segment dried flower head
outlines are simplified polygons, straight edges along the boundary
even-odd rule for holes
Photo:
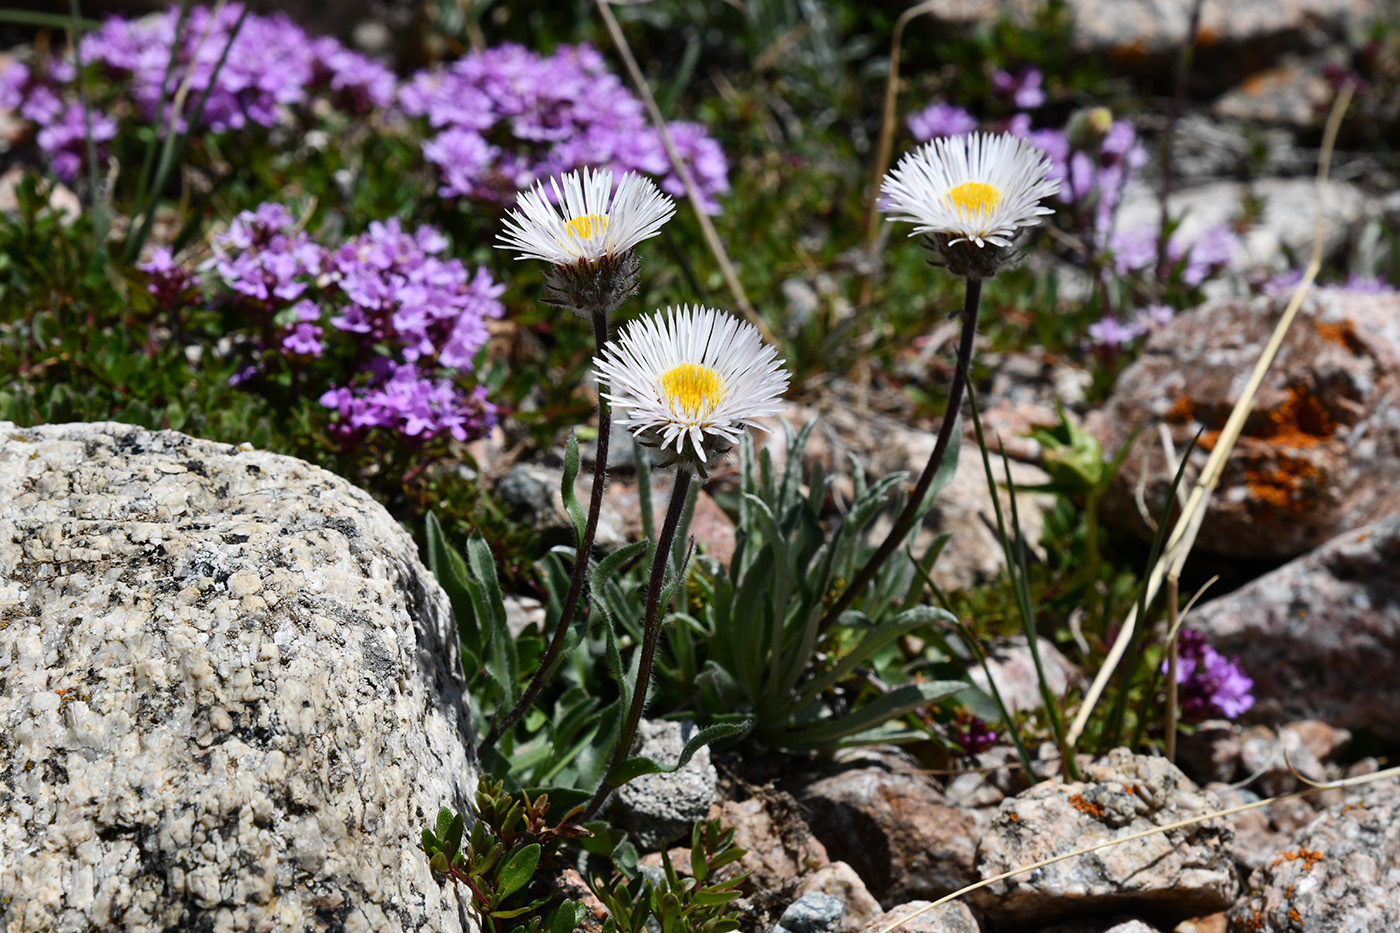
[[[630,323],[595,359],[596,370],[610,391],[602,392],[616,410],[616,423],[627,426],[640,443],[663,451],[662,465],[687,463],[704,476],[708,462],[740,440],[741,432],[761,417],[777,413],[789,379],[774,347],[763,342],[758,329],[723,312],[698,306],[670,309]]]
[[[1041,150],[1018,136],[976,133],[936,139],[907,155],[887,174],[882,185],[881,206],[890,220],[915,223],[914,234],[927,234],[954,274],[977,278],[991,277],[1010,253],[1013,242],[1022,227],[1038,224],[1040,216],[1053,212],[1040,201],[1058,192],[1059,183],[1048,176],[1052,163]]]
[[[542,183],[518,194],[518,209],[510,211],[505,231],[498,239],[497,247],[518,251],[517,259],[540,259],[553,266],[546,278],[551,301],[587,314],[599,310],[611,313],[636,289],[638,266],[633,248],[643,240],[656,235],[675,210],[674,202],[650,181],[628,172],[613,190],[611,170],[585,169],[549,180],[554,198],[549,197]]]

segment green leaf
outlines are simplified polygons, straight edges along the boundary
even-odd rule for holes
[[[782,747],[793,749],[802,748],[814,749],[829,745],[845,737],[860,733],[926,705],[952,695],[966,688],[965,681],[937,681],[911,684],[900,687],[841,717],[827,720],[803,729],[777,732],[775,737]]]
[[[450,859],[455,858],[458,851],[465,826],[464,817],[460,814],[455,814],[443,839],[442,852]]]
[[[540,860],[541,848],[538,843],[531,843],[514,851],[501,867],[498,876],[498,890],[501,898],[504,899],[522,888],[531,880]]]
[[[546,926],[548,933],[570,933],[583,923],[586,913],[585,906],[581,902],[566,900],[561,903],[551,912],[546,921]]]
[[[566,512],[570,517],[575,530],[576,548],[581,548],[586,524],[586,514],[575,493],[575,481],[579,472],[581,462],[578,442],[576,432],[570,432],[566,442],[563,475],[561,483],[561,495]],[[589,555],[579,555],[576,559],[588,560]]]
[[[445,839],[456,815],[453,811],[445,807],[440,809],[436,819],[436,838],[440,840]]]
[[[742,733],[748,729],[749,723],[714,723],[699,731],[686,742],[675,765],[663,765],[643,756],[629,757],[608,775],[608,784],[618,787],[642,775],[660,773],[672,773],[685,766],[699,749],[718,740]]]

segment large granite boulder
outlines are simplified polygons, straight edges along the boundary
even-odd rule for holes
[[[1394,571],[1400,552],[1400,512],[1342,534],[1313,551],[1196,610],[1190,616],[1190,626],[1197,628],[1220,653],[1237,658],[1254,682],[1255,705],[1246,716],[1265,723],[1314,718],[1349,729],[1369,729],[1386,742],[1400,741],[1400,611],[1400,580]]]
[[[458,891],[433,879],[416,839],[442,804],[465,809],[478,774],[462,699],[455,631],[444,595],[419,561],[413,540],[368,495],[327,472],[291,458],[117,424],[58,425],[22,430],[0,423],[0,930],[463,930],[474,928]]]
[[[1400,510],[1400,489],[1394,482],[1400,463],[1400,296],[1322,289],[1306,298],[1255,398],[1239,442],[1230,455],[1197,542],[1197,550],[1243,558],[1289,558],[1302,554],[1343,532]],[[1107,502],[1107,519],[1124,523],[1148,536],[1135,502],[1140,488],[1148,511],[1156,518],[1167,506],[1173,474],[1159,435],[1165,426],[1178,454],[1202,431],[1186,472],[1188,484],[1199,475],[1285,305],[1283,297],[1212,302],[1180,316],[1150,338],[1141,357],[1122,372],[1108,404],[1085,421],[1108,453],[1116,451],[1141,428],[1117,476],[1118,499]]]

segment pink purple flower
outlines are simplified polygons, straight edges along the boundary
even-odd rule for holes
[[[495,411],[481,388],[466,389],[459,378],[473,371],[475,358],[488,339],[485,319],[502,316],[501,286],[482,267],[470,272],[459,260],[445,256],[448,241],[432,226],[406,231],[398,219],[372,223],[366,232],[331,250],[302,231],[293,214],[280,204],[266,203],[236,216],[226,230],[210,239],[214,257],[206,264],[207,284],[219,304],[244,314],[261,343],[257,360],[234,378],[247,384],[280,357],[298,365],[325,358],[353,361],[350,369],[333,376],[319,399],[336,416],[331,431],[347,446],[361,442],[372,429],[389,429],[418,444],[449,437],[462,441],[478,436],[494,423]],[[149,263],[151,276],[171,274],[169,256],[157,253]]]
[[[1253,681],[1244,671],[1237,658],[1228,659],[1216,652],[1199,632],[1183,628],[1177,635],[1178,657],[1176,675],[1183,718],[1191,722],[1220,717],[1234,720],[1253,706]],[[1166,673],[1166,663],[1164,659],[1162,670]]]
[[[110,18],[79,42],[77,60],[104,76],[112,89],[90,101],[86,120],[76,90],[74,60],[55,56],[32,67],[12,63],[0,77],[0,106],[16,110],[35,125],[37,145],[58,177],[71,181],[83,165],[89,133],[105,159],[105,144],[117,135],[119,125],[111,114],[135,110],[134,117],[147,125],[162,125],[169,118],[176,87],[187,86],[183,108],[174,121],[179,131],[201,129],[219,133],[253,127],[268,128],[286,120],[289,108],[306,105],[314,95],[324,94],[348,113],[357,116],[392,103],[397,82],[388,67],[344,48],[333,38],[312,39],[286,15],[246,15],[240,27],[241,3],[214,8],[192,6],[178,36],[179,8],[141,19]],[[196,126],[190,126],[198,101],[205,101]],[[176,64],[166,77],[173,52]]]
[[[935,103],[922,110],[909,116],[906,121],[907,126],[917,141],[921,143],[937,138],[963,135],[977,130],[979,125],[977,120],[971,113],[952,105],[941,103]]]
[[[190,270],[175,261],[170,247],[157,247],[151,251],[147,259],[137,264],[137,269],[148,274],[147,289],[156,299],[157,306],[164,310],[176,309],[189,301],[195,292],[196,278]]]
[[[680,179],[673,171],[660,137],[647,120],[643,105],[606,67],[602,55],[586,45],[560,47],[546,57],[514,44],[471,52],[444,70],[418,72],[399,89],[399,105],[408,115],[423,117],[436,134],[423,143],[424,157],[440,170],[440,196],[465,198],[493,206],[510,205],[518,191],[542,179],[586,166],[612,169],[617,177],[630,170],[655,176],[661,189],[678,196],[685,192]],[[672,123],[667,126],[679,153],[695,180],[706,211],[718,212],[717,197],[728,191],[727,162],[718,144],[696,123]]]
[[[1014,75],[1004,70],[997,71],[992,78],[993,90],[1022,110],[1034,109],[1044,104],[1046,98],[1042,88],[1043,74],[1037,69],[1029,67],[1021,69]]]

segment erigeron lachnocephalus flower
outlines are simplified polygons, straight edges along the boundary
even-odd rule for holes
[[[551,266],[545,277],[549,302],[572,308],[580,314],[611,313],[637,289],[639,266],[634,249],[641,241],[656,235],[675,210],[674,202],[647,179],[629,172],[622,177],[614,190],[612,171],[585,169],[548,180],[554,199],[549,198],[543,182],[518,194],[517,209],[509,211],[504,231],[498,239],[497,247],[518,252],[517,259],[541,259]]]
[[[661,466],[677,464],[694,468],[703,478],[711,461],[740,440],[743,431],[762,417],[778,413],[789,380],[775,347],[764,342],[757,328],[717,309],[684,307],[666,310],[629,323],[594,361],[618,424],[627,426],[639,442],[662,451]]]
[[[1039,224],[1041,216],[1054,212],[1040,202],[1058,192],[1060,182],[1047,176],[1052,164],[1044,152],[1018,135],[972,133],[964,135],[935,139],[906,155],[883,179],[880,204],[890,220],[914,223],[914,235],[926,234],[953,274],[978,279],[991,277],[1013,251],[1013,243],[1022,228]]]

